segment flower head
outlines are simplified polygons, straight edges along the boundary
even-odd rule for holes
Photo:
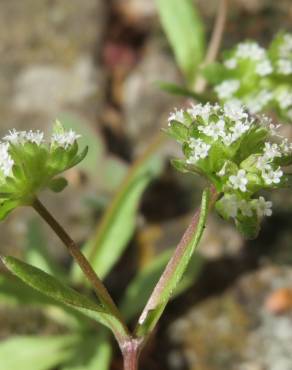
[[[18,131],[14,129],[9,131],[9,133],[0,140],[0,191],[1,195],[0,206],[0,219],[2,219],[12,210],[18,206],[32,204],[37,192],[47,187],[55,191],[60,191],[65,187],[66,183],[65,179],[61,178],[55,178],[55,176],[80,162],[86,154],[87,148],[81,153],[78,153],[78,147],[77,140],[80,136],[71,130],[65,131],[61,124],[57,122],[54,127],[54,131],[50,141],[45,142],[44,133],[38,130],[34,131]]]
[[[171,121],[167,131],[172,137],[176,138],[182,146],[184,157],[173,162],[177,169],[202,175],[214,186],[221,197],[216,204],[216,209],[226,219],[233,218],[238,229],[249,237],[255,236],[259,229],[259,223],[262,216],[271,215],[271,203],[264,201],[262,196],[256,199],[255,195],[262,189],[266,190],[279,188],[289,180],[282,167],[292,164],[292,144],[286,139],[281,138],[277,131],[277,126],[264,116],[253,117],[242,107],[236,102],[229,102],[222,107],[210,104],[194,106],[182,112],[183,119],[181,122]]]
[[[205,76],[210,79],[210,83],[213,84],[214,91],[222,104],[231,101],[238,101],[247,108],[251,114],[256,114],[260,112],[273,110],[278,114],[280,118],[292,122],[292,91],[286,78],[292,75],[292,50],[291,46],[292,34],[284,33],[279,33],[271,43],[268,49],[263,48],[256,43],[251,41],[242,42],[230,50],[226,53],[227,57],[223,58],[222,65],[215,64],[211,66],[206,67]],[[214,79],[214,70],[216,73],[216,79]]]

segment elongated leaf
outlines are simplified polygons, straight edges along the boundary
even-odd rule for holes
[[[141,197],[146,187],[152,179],[160,173],[162,166],[162,161],[160,157],[153,155],[145,161],[133,167],[131,171],[116,195],[92,238],[88,241],[84,247],[84,252],[93,266],[99,277],[104,278],[118,260],[125,249],[135,230],[137,215],[137,211]],[[82,277],[78,268],[74,266],[73,274],[75,281],[79,281]]]
[[[2,257],[2,260],[8,269],[28,285],[46,295],[80,312],[106,326],[112,330],[117,336],[121,336],[125,334],[125,330],[118,320],[114,316],[110,314],[102,307],[87,297],[82,295],[59,281],[52,276],[35,267],[21,261],[13,257]]]
[[[174,250],[171,249],[164,252],[153,260],[148,266],[139,272],[137,274],[129,284],[122,299],[120,307],[121,310],[125,319],[130,320],[134,318],[139,312],[141,312],[147,301],[155,285],[162,273]],[[188,268],[175,290],[173,296],[173,298],[182,293],[192,285],[200,272],[203,265],[203,259],[200,255],[196,255],[191,258]]]
[[[91,333],[85,332],[76,345],[75,352],[70,360],[62,368],[62,370],[109,370],[112,356],[112,348],[109,333],[101,328],[97,333]]]
[[[7,340],[0,342],[0,359],[1,369],[6,370],[48,370],[53,368],[68,359],[71,354],[72,348],[76,341],[76,337],[67,335],[65,336],[52,336],[48,337],[34,336],[25,336],[13,337]]]
[[[171,260],[170,265],[168,264],[169,269],[162,275],[140,317],[136,331],[138,336],[148,335],[153,329],[172,295],[186,270],[194,251],[200,240],[204,229],[207,217],[209,206],[210,190],[206,189],[203,194],[200,210],[198,216],[198,221],[195,225],[195,230],[193,230],[193,234],[185,237],[183,243],[176,252]]]
[[[175,55],[177,63],[189,84],[193,84],[197,69],[204,55],[205,41],[204,29],[202,21],[197,11],[193,0],[156,0],[157,5],[162,25]]]
[[[214,96],[213,98],[210,94],[202,94],[196,93],[184,86],[182,86],[172,83],[168,82],[158,81],[157,84],[160,89],[164,91],[174,95],[181,96],[194,99],[198,102],[203,103],[210,102],[214,100]]]
[[[31,307],[42,309],[43,312],[54,320],[67,327],[73,329],[83,327],[81,328],[87,327],[91,324],[89,319],[79,312],[33,289],[24,283],[19,279],[11,275],[6,274],[4,275],[0,275],[0,305],[8,307],[14,307],[27,305]]]

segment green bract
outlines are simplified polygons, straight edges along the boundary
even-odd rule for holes
[[[267,117],[251,117],[244,109],[234,102],[230,102],[221,107],[217,105],[195,105],[188,109],[176,111],[170,115],[167,133],[181,143],[184,159],[175,159],[171,162],[180,171],[200,174],[213,184],[221,196],[216,204],[217,211],[226,219],[233,218],[239,230],[247,237],[252,238],[256,236],[259,229],[260,220],[264,215],[268,216],[272,215],[271,202],[266,201],[263,197],[255,198],[254,195],[263,189],[268,190],[286,186],[288,182],[288,175],[284,173],[282,167],[292,163],[292,145],[276,133],[277,127],[271,123]]]
[[[232,100],[238,100],[247,107],[250,113],[256,113],[268,110],[274,110],[279,116],[282,119],[292,122],[292,34],[284,33],[280,33],[275,38],[267,50],[263,48],[253,41],[248,41],[240,43],[230,51],[225,52],[223,59],[223,64],[215,63],[206,67],[204,73],[210,83],[215,85],[214,89],[220,101],[225,102]]]
[[[3,137],[0,143],[0,219],[3,219],[11,211],[18,206],[32,204],[37,192],[45,188],[49,188],[56,192],[63,190],[67,183],[63,177],[55,178],[55,176],[72,167],[79,163],[85,156],[88,149],[87,147],[79,154],[77,140],[80,136],[71,130],[66,132],[60,123],[56,122],[54,126],[53,132],[50,142],[45,142],[43,133],[39,131],[21,131],[11,130],[7,136]]]

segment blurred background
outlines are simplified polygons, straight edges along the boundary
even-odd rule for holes
[[[160,90],[156,82],[161,80],[180,84],[183,80],[161,26],[154,0],[0,0],[0,132],[2,137],[9,129],[39,129],[49,132],[55,118],[83,135],[83,144],[90,144],[89,155],[83,163],[65,174],[71,186],[59,195],[45,193],[40,197],[81,247],[90,239],[92,262],[130,322],[134,322],[173,248],[179,240],[200,198],[202,183],[197,177],[177,173],[169,164],[169,158],[179,153],[175,143],[161,138],[159,130],[166,125],[168,112],[186,101]],[[141,369],[166,370],[292,370],[292,200],[291,191],[281,190],[271,196],[275,206],[273,216],[265,221],[259,237],[254,241],[244,241],[232,224],[223,221],[216,215],[212,215],[198,253],[179,289],[179,295],[170,303],[142,357]],[[4,370],[44,370],[48,369],[79,370],[119,370],[122,365],[119,351],[108,335],[99,328],[71,317],[70,313],[34,295],[0,267],[0,368]],[[79,272],[74,270],[64,247],[31,209],[17,209],[0,226],[0,254],[15,256],[58,276],[77,289],[84,290]],[[222,48],[231,46],[244,39],[252,38],[266,46],[278,30],[292,31],[292,0],[230,0]],[[218,0],[196,0],[196,5],[209,38],[217,10]],[[292,137],[292,127],[287,126],[287,135]],[[105,213],[112,226],[106,228]],[[97,351],[96,332],[100,344]]]

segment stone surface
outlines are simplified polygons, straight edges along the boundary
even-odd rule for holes
[[[267,266],[242,278],[234,284],[232,288],[220,297],[211,298],[193,308],[184,316],[171,325],[169,333],[175,348],[169,358],[170,367],[174,369],[183,369],[182,364],[187,362],[188,369],[205,370],[237,369],[244,370],[290,370],[292,366],[292,354],[291,350],[292,332],[292,311],[288,310],[285,314],[276,316],[267,308],[265,303],[268,296],[278,289],[291,286],[292,270],[288,267]]]
[[[159,131],[161,125],[165,125],[167,115],[176,103],[179,105],[182,100],[168,94],[159,90],[156,83],[159,81],[165,81],[174,83],[179,82],[179,77],[177,69],[171,56],[163,50],[162,46],[158,40],[151,40],[145,50],[144,55],[140,62],[127,77],[124,83],[123,91],[124,101],[125,128],[128,135],[140,152],[145,147],[153,135]]]

